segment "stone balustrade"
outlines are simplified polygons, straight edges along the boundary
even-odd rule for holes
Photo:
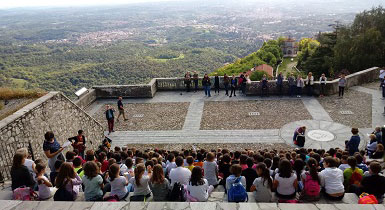
[[[181,91],[185,90],[184,78],[156,78],[151,80],[151,82],[147,84],[133,85],[116,85],[94,86],[90,91],[75,102],[78,105],[83,108],[87,106],[98,98],[115,98],[119,96],[122,96],[126,98],[132,97],[137,98],[153,98],[157,91]],[[376,67],[368,69],[346,76],[347,82],[346,88],[370,82],[376,81],[378,78],[380,68]],[[252,81],[246,85],[246,95],[261,95],[261,83],[258,81]],[[327,81],[325,88],[325,93],[328,95],[338,93],[338,79]],[[279,94],[275,80],[269,80],[268,83],[269,95],[274,95]],[[314,94],[319,96],[319,85],[318,78],[315,78],[314,87]],[[288,94],[289,90],[288,81],[284,79],[283,86],[283,93]],[[220,75],[220,88],[224,90],[223,77]],[[201,82],[203,78],[199,78],[199,90],[203,89]],[[195,88],[193,80],[191,83],[191,90]],[[211,77],[212,88],[214,84],[214,77]]]

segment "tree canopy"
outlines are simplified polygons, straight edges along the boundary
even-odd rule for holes
[[[331,33],[323,33],[318,37],[319,45],[314,42],[311,45],[308,39],[301,40],[299,47],[301,51],[299,57],[298,68],[306,72],[312,72],[316,76],[320,76],[323,72],[328,76],[337,77],[340,71],[346,71],[351,73],[366,69],[374,66],[381,67],[385,67],[385,9],[379,5],[379,7],[357,14],[353,23],[351,26],[342,26],[336,27],[335,31]]]

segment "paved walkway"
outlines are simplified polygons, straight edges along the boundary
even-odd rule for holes
[[[303,121],[298,121],[287,124],[280,129],[280,136],[288,145],[295,146],[293,142],[293,137],[295,129],[301,126],[306,126],[306,139],[304,147],[308,148],[319,149],[323,149],[327,150],[331,148],[345,148],[345,141],[351,137],[351,128],[346,126],[342,124],[336,123],[332,121],[308,120],[301,120]],[[361,138],[360,144],[360,148],[364,149],[366,145],[366,133],[362,131],[359,134]]]
[[[280,129],[254,130],[200,130],[200,125],[205,101],[230,101],[275,100],[297,100],[297,98],[287,97],[269,97],[263,98],[255,96],[246,97],[239,94],[235,97],[230,98],[224,95],[224,90],[218,95],[212,94],[212,97],[205,97],[203,92],[194,93],[163,91],[165,92],[158,92],[154,98],[136,99],[124,99],[122,103],[146,103],[169,102],[188,102],[190,103],[183,128],[182,130],[154,131],[120,131],[112,133],[109,137],[113,139],[114,145],[118,146],[122,146],[128,143],[141,144],[151,143],[158,144],[187,143],[232,143],[236,142],[243,143],[287,143],[292,146],[292,136],[296,127],[303,125],[308,127],[307,133],[313,130],[325,130],[330,132],[333,136],[333,140],[327,141],[317,141],[308,136],[305,147],[319,148],[344,147],[344,141],[349,139],[351,135],[350,128],[341,124],[335,123],[315,97],[305,97],[301,98],[306,108],[312,116],[313,120],[292,122],[284,126]],[[385,101],[381,99],[381,92],[379,91],[358,86],[351,89],[364,92],[372,95],[373,102],[372,109],[373,126],[385,124],[383,114]],[[96,102],[86,110],[92,115],[105,104],[112,103],[116,103],[116,99],[103,99]],[[366,134],[372,132],[373,128],[360,128],[360,134],[363,140],[361,146],[364,146],[367,138]],[[323,132],[313,131],[313,138],[324,136],[329,134],[320,134]]]
[[[133,144],[143,144],[147,143],[156,144],[185,143],[255,143],[285,143],[279,135],[279,129],[270,129],[268,130],[193,130],[187,131],[183,130],[167,131],[121,131],[112,133],[109,137],[113,140],[113,146],[122,146],[128,143]]]
[[[302,101],[309,112],[314,120],[325,121],[333,121],[332,119],[322,106],[315,97],[309,97],[307,98],[302,98]]]
[[[360,86],[354,86],[356,87],[352,87],[351,89],[362,92],[367,93],[372,95],[372,126],[373,128],[377,126],[383,126],[385,123],[385,116],[383,115],[385,107],[385,100],[382,99],[382,94],[380,90],[376,90],[367,88]]]
[[[197,131],[201,128],[200,127],[202,116],[204,106],[204,102],[200,100],[195,100],[191,102],[190,103],[189,108],[186,116],[185,121],[183,128],[183,130],[190,131]]]

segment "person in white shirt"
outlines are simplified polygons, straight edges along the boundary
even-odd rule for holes
[[[28,160],[29,156],[30,156],[27,148],[21,148],[16,151],[18,153],[24,154],[25,159],[24,166],[25,166],[29,169],[28,170],[33,177],[35,181],[36,176],[35,171],[35,164],[33,160],[29,159]]]
[[[314,76],[313,78],[312,73],[313,72],[309,72],[308,75],[306,82],[306,87],[308,96],[312,96],[313,94]]]
[[[120,166],[117,164],[112,164],[109,169],[110,176],[110,180],[111,190],[110,195],[117,195],[119,198],[119,200],[124,200],[128,196],[130,189],[127,188],[128,184],[128,181],[126,177],[122,176],[120,176]]]
[[[275,178],[273,184],[273,189],[276,189],[276,196],[282,199],[291,199],[295,198],[298,185],[297,174],[293,173],[292,166],[289,160],[285,159],[282,159],[279,164],[279,171],[275,176]]]
[[[53,189],[54,189],[52,184],[44,174],[45,174],[46,166],[44,163],[38,163],[36,166],[36,180],[38,184],[39,199],[44,200],[46,200],[53,196],[52,195]]]
[[[209,196],[213,190],[214,189],[213,185],[209,185],[207,179],[204,179],[203,176],[202,172],[202,168],[198,166],[197,166],[193,168],[191,178],[188,185],[187,186],[187,196],[190,201],[194,201],[195,200],[199,202],[204,202],[208,200]]]
[[[171,181],[171,188],[174,184],[174,183],[178,182],[183,185],[187,185],[191,177],[191,171],[188,169],[183,167],[183,158],[180,156],[178,156],[175,161],[177,168],[171,169],[169,177]]]
[[[169,176],[172,169],[176,168],[177,167],[175,162],[175,158],[174,154],[170,154],[167,156],[166,169],[166,175],[168,175]]]
[[[304,86],[304,82],[301,76],[299,74],[296,81],[297,93],[297,97],[300,98],[302,94],[302,89]]]
[[[325,197],[331,200],[342,200],[344,196],[344,184],[343,186],[344,178],[343,173],[340,169],[336,168],[337,164],[336,160],[332,157],[328,156],[329,157],[324,158],[324,167],[325,169],[319,173],[321,184],[321,185],[324,189],[325,193]]]

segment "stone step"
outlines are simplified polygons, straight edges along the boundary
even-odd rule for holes
[[[295,204],[283,203],[229,203],[203,202],[190,202],[192,203],[184,202],[62,202],[44,201],[36,202],[20,201],[0,200],[1,209],[6,210],[21,210],[30,209],[49,210],[56,209],[69,210],[73,209],[80,210],[92,209],[90,210],[103,209],[112,209],[117,210],[121,209],[128,210],[135,210],[142,209],[153,210],[166,209],[181,210],[185,209],[194,210],[257,210],[261,209],[290,210],[306,209],[313,210],[362,210],[385,209],[385,205],[379,204],[374,205],[348,204],[313,204],[309,203],[307,204],[299,203]]]
[[[315,204],[357,204],[358,202],[358,196],[353,193],[346,193],[344,197],[341,201],[332,201],[324,199],[322,195],[320,200],[316,202],[312,202]],[[223,192],[212,192],[208,200],[208,202],[220,203],[227,202],[227,195]],[[0,191],[0,200],[12,200],[12,191]],[[252,192],[248,192],[248,199],[249,197],[248,203],[256,203],[255,198]],[[80,202],[85,201],[84,194],[83,192],[79,192],[76,202]],[[278,201],[273,192],[273,197],[271,203],[277,203]],[[145,201],[149,202],[153,202],[152,197],[152,195],[150,198]],[[46,201],[53,201],[53,197],[51,197],[51,198]],[[129,201],[129,198],[127,198],[126,201]]]

